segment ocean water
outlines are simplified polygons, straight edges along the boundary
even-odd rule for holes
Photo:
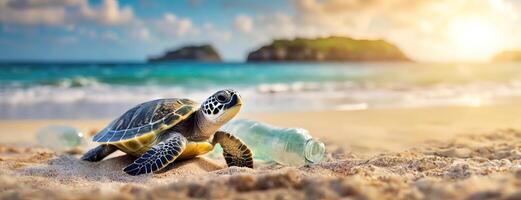
[[[412,63],[206,63],[180,62],[163,64],[129,63],[4,63],[0,64],[0,119],[53,118],[107,118],[116,117],[126,110],[139,103],[157,98],[186,97],[201,102],[216,91],[225,88],[234,88],[240,92],[244,100],[243,112],[278,112],[332,110],[354,110],[380,108],[445,106],[450,105],[479,106],[516,101],[521,95],[521,63],[487,64],[434,64]]]

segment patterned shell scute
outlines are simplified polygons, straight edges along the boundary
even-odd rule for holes
[[[155,100],[143,103],[125,112],[122,116],[115,120],[104,129],[94,136],[93,141],[98,142],[117,142],[135,138],[150,133],[158,132],[162,129],[170,128],[184,119],[194,112],[195,112],[197,103],[188,99],[181,99],[173,98],[171,99],[163,99]]]

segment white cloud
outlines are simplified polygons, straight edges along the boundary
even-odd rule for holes
[[[189,34],[197,34],[198,30],[194,27],[193,27],[191,19],[179,17],[171,13],[168,13],[164,14],[163,18],[154,22],[153,22],[155,26],[154,28],[159,31],[158,32],[167,36],[174,37],[180,37],[185,36]]]
[[[93,8],[85,4],[81,4],[85,6],[80,6],[81,17],[89,21],[92,21],[103,24],[112,25],[123,24],[131,21],[133,17],[133,10],[129,7],[124,7],[120,9],[117,0],[104,0],[101,6],[97,8]]]
[[[34,7],[29,6],[29,4],[34,5],[27,1],[14,1],[0,0],[0,21],[8,23],[21,24],[44,24],[57,25],[63,23],[66,15],[65,7],[59,6],[58,7],[52,6],[42,6],[38,4]]]
[[[62,25],[73,24],[79,22],[86,22],[109,25],[117,25],[127,23],[133,19],[133,10],[129,7],[120,8],[117,0],[104,0],[100,6],[95,7],[90,5],[87,0],[0,0],[0,22],[11,24],[34,25],[40,24],[47,25]]]
[[[235,19],[234,25],[237,30],[244,33],[248,33],[252,31],[253,27],[253,21],[251,17],[247,15],[237,15]]]

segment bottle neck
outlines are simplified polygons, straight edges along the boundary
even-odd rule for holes
[[[325,152],[325,147],[324,143],[314,138],[312,138],[307,140],[305,145],[304,148],[304,156],[306,160],[307,163],[319,163],[321,160]]]

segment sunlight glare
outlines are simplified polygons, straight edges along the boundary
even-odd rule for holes
[[[501,49],[501,36],[494,24],[485,20],[471,19],[456,19],[451,22],[449,28],[449,36],[452,41],[455,45],[457,49],[456,49],[461,55],[470,59],[474,58],[477,59],[483,59],[483,57],[487,57]]]

